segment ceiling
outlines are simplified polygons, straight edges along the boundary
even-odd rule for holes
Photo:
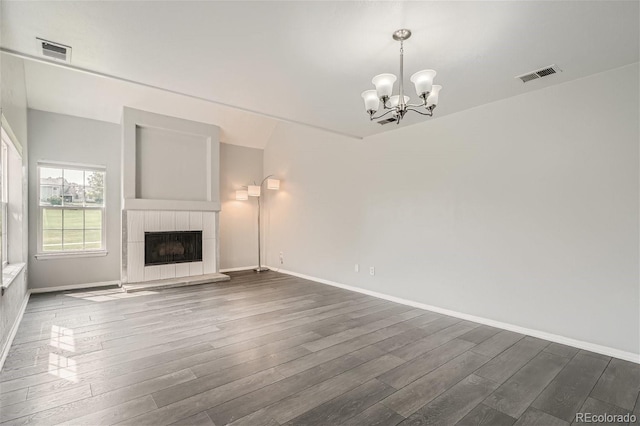
[[[443,85],[437,117],[639,61],[639,3],[635,1],[543,1],[313,2],[228,2],[210,1],[40,2],[2,1],[2,49],[36,57],[36,36],[69,45],[73,47],[72,66],[119,78],[113,79],[34,61],[25,61],[29,107],[119,123],[123,105],[214,123],[223,127],[223,141],[248,146],[263,147],[278,120],[297,122],[360,138],[398,127],[369,122],[359,93],[372,87],[370,79],[383,71],[398,74],[398,44],[390,36],[398,28],[410,28],[414,34],[405,44],[405,83],[415,99],[409,77],[416,70],[431,68],[437,70],[436,83]],[[525,84],[513,77],[552,64],[558,65],[564,72]],[[401,127],[430,119],[416,115],[403,120]]]

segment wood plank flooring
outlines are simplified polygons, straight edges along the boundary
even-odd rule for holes
[[[127,294],[116,288],[32,295],[0,378],[0,422],[4,425],[111,425],[323,425],[572,425],[577,411],[598,414],[640,414],[640,365],[398,304],[273,272],[264,273],[236,272],[229,282]]]

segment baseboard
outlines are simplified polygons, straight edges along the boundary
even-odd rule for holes
[[[29,292],[33,294],[53,292],[69,290],[87,289],[96,287],[115,286],[113,285],[121,286],[121,283],[118,279],[113,281],[95,282],[89,283],[77,284],[53,287],[41,288],[30,289]]]
[[[23,299],[23,302],[21,306],[15,321],[9,333],[8,338],[0,354],[0,371],[2,371],[3,366],[12,345],[14,339],[16,335],[24,314],[30,297],[30,293],[28,290]]]
[[[605,346],[570,338],[563,336],[489,319],[446,309],[377,292],[353,286],[343,284],[287,270],[280,269],[279,272],[320,283],[368,295],[374,297],[417,308],[431,311],[454,317],[526,335],[577,348],[628,361],[640,364],[640,354],[636,354]]]
[[[255,266],[250,266],[238,267],[230,268],[220,269],[219,273],[231,272],[242,271],[251,270],[257,268],[257,265],[253,265]]]

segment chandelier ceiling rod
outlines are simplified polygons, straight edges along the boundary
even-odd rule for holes
[[[400,69],[399,90],[399,105],[401,106],[405,105],[404,97],[403,82],[403,75],[404,77],[403,68],[403,39],[401,39],[400,42]]]
[[[407,110],[401,107],[407,104],[404,99],[403,80],[404,73],[403,66],[403,56],[404,52],[403,47],[403,42],[411,36],[411,31],[406,29],[402,29],[395,32],[392,37],[397,41],[400,41],[400,70],[399,89],[399,104],[402,116]]]

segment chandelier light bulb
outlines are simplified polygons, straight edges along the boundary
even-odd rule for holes
[[[389,98],[392,94],[394,84],[397,79],[395,75],[388,73],[376,75],[372,80],[372,83],[375,85],[378,98],[382,99],[383,98]]]
[[[378,110],[379,106],[379,99],[376,90],[366,90],[361,95],[364,101],[365,107],[365,111],[374,113]]]
[[[399,100],[399,95],[395,95],[390,97],[389,102],[390,107],[394,108],[398,106]],[[410,98],[410,97],[405,95],[404,98],[404,103],[405,105],[409,102]]]
[[[422,70],[415,73],[411,76],[410,80],[415,86],[416,92],[418,96],[424,96],[424,94],[432,91],[433,80],[436,74],[436,71],[428,69],[430,70]]]
[[[439,96],[439,93],[442,88],[442,86],[438,85],[433,85],[432,90],[430,94],[427,99],[427,106],[433,105],[433,106],[437,105]]]

